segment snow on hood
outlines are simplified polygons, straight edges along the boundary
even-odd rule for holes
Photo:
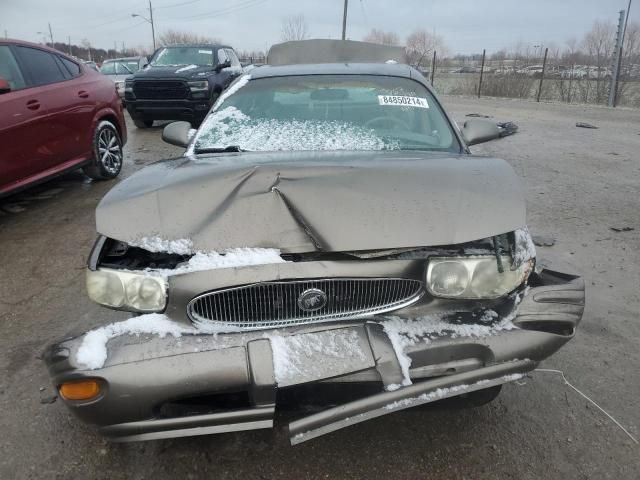
[[[165,239],[191,239],[193,251],[220,252],[238,247],[278,249],[284,253],[319,251],[349,251],[458,244],[509,232],[525,225],[525,204],[519,180],[509,165],[502,160],[422,152],[382,151],[332,152],[251,152],[182,158],[149,166],[119,183],[103,198],[96,211],[97,232],[131,244],[144,237],[158,236]]]

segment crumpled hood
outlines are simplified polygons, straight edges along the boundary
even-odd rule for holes
[[[253,152],[204,156],[159,162],[144,169],[118,184],[103,198],[96,211],[97,232],[124,242],[135,242],[144,237],[157,236],[170,240],[187,238],[192,240],[196,250],[217,251],[238,247],[278,248],[283,252],[346,251],[458,244],[508,232],[525,225],[525,204],[519,179],[504,160],[466,155],[446,155],[421,152]]]

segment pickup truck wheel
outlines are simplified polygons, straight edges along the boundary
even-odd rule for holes
[[[134,123],[137,128],[142,128],[140,129],[147,128],[151,128],[153,125],[154,121],[153,120],[134,118],[132,118]]]
[[[123,162],[123,155],[122,142],[119,134],[114,124],[109,121],[104,120],[99,122],[94,133],[93,142],[93,158],[90,164],[82,168],[83,172],[92,179],[99,180],[105,180],[115,178],[120,173]]]

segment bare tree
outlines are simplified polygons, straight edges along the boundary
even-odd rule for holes
[[[640,23],[636,22],[629,22],[627,26],[626,31],[623,48],[623,53],[620,71],[617,96],[620,104],[625,97],[625,93],[629,93],[629,81],[635,76],[640,74]],[[629,95],[628,103],[633,106],[640,107],[640,98]]]
[[[391,45],[396,46],[400,44],[400,40],[398,35],[394,32],[387,32],[373,28],[363,39],[363,41],[372,43],[376,43],[386,45]]]
[[[419,68],[423,61],[428,61],[430,56],[434,50],[438,50],[439,56],[443,57],[447,55],[447,50],[443,38],[439,35],[430,33],[425,30],[416,30],[407,37],[406,44],[406,48],[409,64],[414,65]]]
[[[614,39],[615,29],[613,23],[607,22],[595,21],[591,29],[585,36],[583,40],[583,47],[586,53],[590,58],[590,63],[596,67],[595,103],[603,103],[607,96],[607,83],[604,78],[611,75],[607,68],[611,63],[611,57],[614,47]],[[584,82],[583,87],[585,87],[582,93],[582,101],[589,102],[591,93],[591,86],[590,82]],[[591,72],[588,72],[587,77],[592,77]]]
[[[281,37],[282,41],[295,41],[307,39],[309,35],[308,28],[305,16],[302,14],[285,17],[282,20],[282,24]]]
[[[170,29],[163,32],[158,38],[158,42],[160,46],[164,46],[180,44],[215,43],[220,43],[220,40],[216,38],[198,35],[188,32],[174,30]]]

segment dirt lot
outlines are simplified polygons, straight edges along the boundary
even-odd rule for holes
[[[81,174],[72,174],[0,202],[0,422],[0,479],[45,478],[165,479],[182,478],[393,478],[636,479],[640,477],[640,448],[584,399],[568,389],[556,375],[536,373],[522,385],[508,385],[496,402],[478,409],[462,411],[408,410],[345,429],[295,447],[289,446],[283,417],[275,431],[262,431],[131,444],[109,444],[73,418],[55,397],[40,356],[46,344],[56,338],[126,317],[91,304],[84,292],[84,261],[95,238],[93,214],[97,202],[113,184],[89,182]],[[467,113],[478,112],[517,122],[522,130],[517,135],[474,148],[475,152],[500,156],[511,162],[526,186],[531,231],[557,239],[555,245],[539,251],[554,264],[568,264],[584,275],[588,288],[586,313],[576,338],[543,366],[565,370],[568,378],[610,412],[634,435],[640,438],[640,325],[638,321],[640,274],[640,111],[546,104],[507,100],[446,97],[445,102],[460,124]],[[161,144],[159,128],[140,132],[131,126],[124,178],[151,161],[179,154],[181,150]],[[598,124],[598,130],[575,128],[576,120]],[[635,231],[617,232],[610,228],[635,227]]]

